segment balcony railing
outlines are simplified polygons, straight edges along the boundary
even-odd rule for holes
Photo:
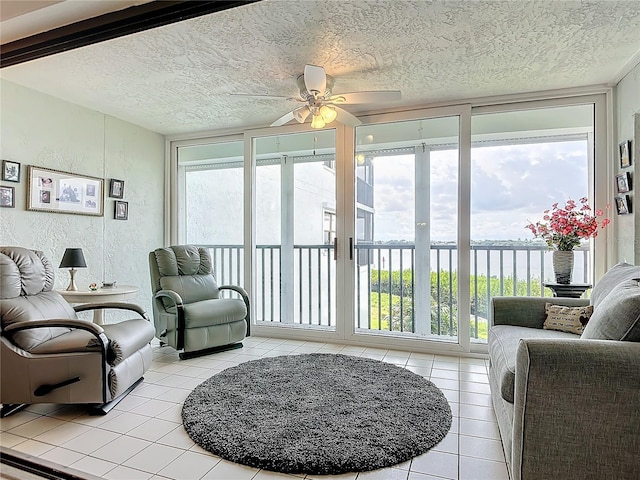
[[[416,258],[416,245],[407,243],[357,244],[357,255],[355,304],[357,329],[454,338],[458,335],[457,274],[457,246],[453,244],[431,244],[429,262]],[[335,291],[335,265],[332,245],[294,245],[293,254],[286,259],[288,267],[284,266],[280,245],[258,245],[256,251],[256,288],[254,303],[257,321],[326,327],[336,326]],[[486,341],[489,300],[495,296],[516,295],[552,296],[552,292],[541,285],[546,281],[553,281],[551,255],[543,244],[472,244],[470,271],[470,335],[473,340]],[[244,248],[237,245],[203,245],[211,250],[216,277],[219,284],[243,284]],[[574,282],[589,282],[589,248],[582,247],[575,250]],[[280,301],[285,290],[293,301],[293,307],[285,308]],[[293,280],[283,278],[283,268]]]

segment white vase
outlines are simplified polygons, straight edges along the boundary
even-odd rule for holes
[[[574,251],[565,251],[553,250],[553,267],[556,280],[556,283],[561,284],[570,284],[572,279],[572,274],[574,262]]]

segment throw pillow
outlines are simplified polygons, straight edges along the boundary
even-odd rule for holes
[[[594,312],[581,337],[587,339],[611,340],[640,342],[640,277],[632,280],[628,280],[619,284],[594,308]]]
[[[593,305],[575,307],[556,305],[546,303],[545,307],[546,317],[543,325],[543,329],[554,330],[581,335],[593,312]]]
[[[640,266],[635,266],[624,262],[620,262],[609,269],[604,276],[599,279],[593,288],[590,295],[590,304],[597,308],[600,303],[610,292],[614,290],[616,286],[625,281],[640,277]]]

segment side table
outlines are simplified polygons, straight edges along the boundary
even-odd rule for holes
[[[75,291],[61,290],[56,290],[56,292],[63,296],[69,303],[84,304],[93,304],[98,303],[124,301],[138,292],[138,286],[122,285],[120,286],[103,288],[93,291],[85,289]],[[103,309],[95,309],[93,312],[93,321],[95,324],[104,325]]]
[[[550,283],[546,282],[542,284],[548,288],[552,290],[554,297],[580,298],[586,290],[587,290],[593,286],[590,284],[566,284]]]

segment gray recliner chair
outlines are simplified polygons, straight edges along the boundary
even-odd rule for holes
[[[137,305],[119,302],[85,305],[73,307],[59,294],[52,290],[54,283],[54,267],[42,252],[18,247],[0,247],[0,317],[2,329],[0,339],[0,401],[2,405],[0,416],[4,417],[32,403],[90,404],[92,414],[105,414],[143,380],[142,376],[152,363],[152,352],[150,344],[155,332],[145,312]],[[79,319],[76,312],[96,309],[115,308],[135,312],[139,318],[108,325],[99,326],[88,320]]]
[[[183,351],[180,355],[181,359],[189,358],[230,349],[242,347],[241,341],[250,334],[249,299],[245,290],[238,286],[218,286],[213,274],[212,259],[207,249],[189,245],[178,245],[154,250],[149,255],[152,291],[154,296],[153,303],[153,312],[156,334],[162,343]],[[220,298],[220,290],[232,290],[242,298]]]

